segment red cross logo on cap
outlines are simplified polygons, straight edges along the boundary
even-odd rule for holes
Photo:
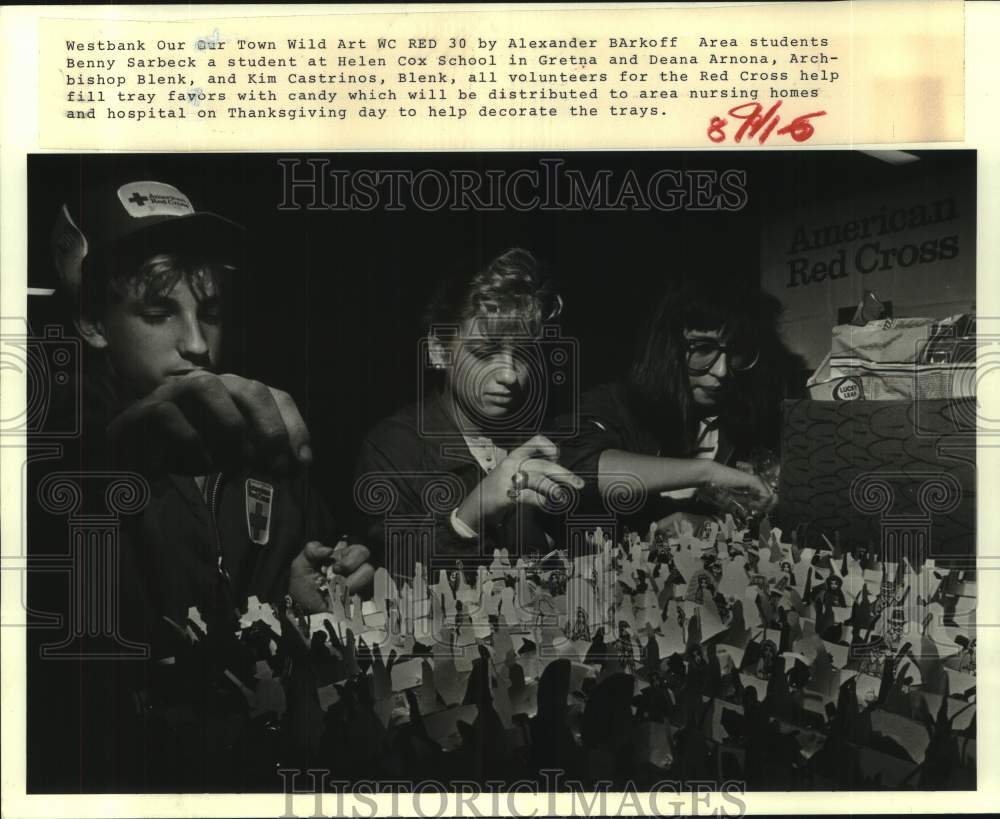
[[[139,206],[143,206],[150,197],[144,196],[137,192],[136,192],[127,200],[133,202]]]

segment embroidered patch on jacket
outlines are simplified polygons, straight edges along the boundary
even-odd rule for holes
[[[269,540],[272,504],[274,493],[274,487],[268,483],[253,479],[247,479],[245,486],[246,490],[245,504],[248,533],[250,540],[260,545],[266,545]]]

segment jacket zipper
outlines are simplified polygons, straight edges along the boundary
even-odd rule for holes
[[[222,541],[218,526],[217,517],[218,499],[224,475],[220,472],[213,475],[207,485],[206,500],[213,529],[215,534],[217,551],[217,569],[220,575],[229,583],[230,577],[224,565]]]

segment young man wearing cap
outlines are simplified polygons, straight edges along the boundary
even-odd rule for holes
[[[212,634],[231,634],[249,598],[278,603],[287,593],[306,611],[326,608],[318,588],[323,566],[329,564],[357,591],[369,584],[373,574],[364,545],[333,546],[338,534],[324,505],[310,489],[304,468],[311,460],[308,431],[292,399],[284,392],[233,374],[220,374],[228,299],[239,281],[244,229],[220,216],[196,211],[182,191],[163,182],[139,181],[88,194],[75,219],[64,205],[52,236],[54,259],[75,326],[92,354],[85,366],[82,471],[129,469],[148,479],[151,499],[138,514],[124,521],[120,531],[120,634],[125,640],[152,645],[152,658],[169,664],[184,650],[191,606],[198,609],[197,626]]]
[[[161,559],[167,573],[183,572],[173,527],[183,529],[185,518],[194,528],[183,534],[215,546],[211,569],[228,576],[238,597],[256,593],[263,601],[285,591],[275,583],[307,542],[333,531],[318,500],[309,491],[303,468],[312,460],[307,428],[289,394],[234,374],[220,374],[227,295],[237,284],[245,240],[243,227],[213,213],[198,212],[180,190],[163,182],[139,181],[97,191],[104,199],[85,203],[78,226],[64,206],[53,235],[54,258],[65,293],[74,298],[74,323],[88,346],[99,354],[86,374],[88,425],[104,424],[107,462],[116,467],[132,467],[154,479],[168,481],[169,492],[153,496],[164,505],[177,504],[178,517],[170,517]],[[204,591],[205,554],[199,553],[183,580],[176,577],[163,605],[182,619],[187,610],[184,599]],[[364,548],[353,547],[343,568],[351,568],[350,584],[358,589],[370,575]],[[205,527],[206,517],[187,513],[197,509],[215,516],[214,527]],[[147,559],[157,559],[148,545],[143,548]],[[223,540],[218,545],[212,528],[219,528]],[[290,483],[286,491],[276,492],[279,482]],[[314,545],[307,554],[328,554]]]

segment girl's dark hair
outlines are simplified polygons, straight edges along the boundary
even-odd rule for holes
[[[684,330],[721,331],[725,340],[751,346],[759,350],[759,362],[749,371],[732,374],[737,383],[719,413],[734,444],[740,448],[759,445],[776,448],[780,418],[780,407],[793,358],[782,342],[776,326],[782,310],[780,302],[754,285],[741,284],[709,275],[685,278],[667,288],[641,337],[628,380],[628,389],[635,407],[651,429],[658,430],[664,454],[681,457],[692,453],[698,423],[691,400]]]
[[[424,314],[423,321],[425,332],[432,332],[437,326],[456,325],[478,316],[495,316],[502,321],[511,316],[522,332],[536,333],[544,321],[556,318],[561,310],[561,299],[555,293],[541,264],[529,251],[519,248],[510,248],[488,262],[486,266],[471,276],[467,273],[451,276],[439,287],[430,300]]]

